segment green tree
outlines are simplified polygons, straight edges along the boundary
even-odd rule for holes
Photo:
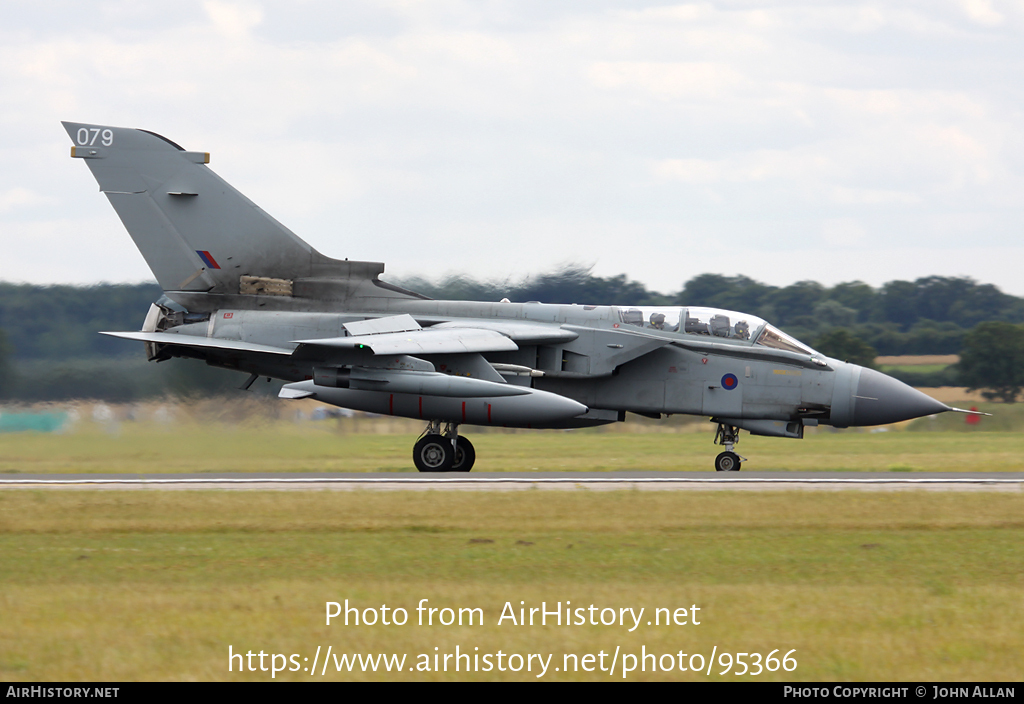
[[[4,398],[8,397],[12,394],[14,379],[14,372],[11,360],[13,356],[13,352],[11,347],[6,338],[4,331],[0,328],[0,398]]]
[[[124,354],[134,348],[120,340],[97,334],[100,330],[139,330],[151,303],[161,296],[161,288],[155,284],[103,284],[85,287],[64,285],[44,286],[0,282],[0,328],[4,328],[17,360],[65,360],[72,357],[107,357]]]
[[[835,328],[818,337],[814,344],[815,349],[830,357],[850,362],[865,367],[874,368],[874,362],[877,352],[872,346],[843,328]]]
[[[825,300],[815,305],[813,309],[813,319],[821,326],[839,327],[840,328],[852,326],[856,321],[858,311],[854,309],[847,307],[834,300]]]
[[[716,307],[748,313],[770,318],[774,318],[774,312],[768,309],[769,299],[777,288],[762,284],[742,275],[731,277],[715,274],[702,274],[686,282],[683,289],[676,297],[676,304],[686,306],[701,306]]]
[[[1024,326],[998,321],[988,321],[978,325],[965,336],[961,358],[957,368],[960,380],[971,390],[980,389],[987,399],[1000,399],[1008,403],[1014,403],[1024,386]]]
[[[814,307],[817,303],[825,298],[825,288],[819,283],[812,281],[801,281],[779,289],[772,294],[771,301],[776,315],[775,324],[781,326],[806,324],[812,320],[800,321],[796,318],[810,317]]]
[[[629,279],[623,274],[607,278],[592,276],[590,267],[572,264],[555,271],[517,281],[478,281],[465,276],[450,276],[436,283],[422,279],[414,278],[397,281],[402,286],[435,299],[458,300],[497,301],[505,297],[515,302],[538,301],[543,303],[613,305],[667,305],[672,298],[648,289],[643,284]]]
[[[834,301],[846,307],[857,311],[857,321],[863,323],[870,320],[874,311],[878,304],[878,293],[869,285],[860,281],[839,283],[828,291],[829,300]]]

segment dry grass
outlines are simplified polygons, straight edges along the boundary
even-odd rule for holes
[[[264,421],[235,425],[222,423],[161,425],[149,423],[123,423],[112,434],[96,424],[82,423],[76,432],[64,434],[0,434],[0,472],[10,475],[40,473],[129,473],[133,474],[239,472],[412,472],[411,451],[419,430],[390,434],[353,429],[349,422],[373,427],[377,420],[347,420],[314,422]],[[929,428],[931,423],[944,432],[907,432],[895,429],[882,433],[817,429],[801,441],[743,435],[738,451],[750,459],[747,470],[820,470],[885,471],[895,468],[914,471],[1024,471],[1024,432],[985,432],[988,428],[1011,430],[1021,421],[1009,406],[1000,406],[995,418],[984,418],[975,432],[955,432],[963,423],[963,416],[948,414],[936,420],[922,419],[914,427]],[[614,470],[709,471],[718,448],[712,444],[712,423],[678,425],[624,424],[642,432],[618,432],[602,428],[572,431],[479,432],[476,428],[463,428],[478,450],[475,471],[610,471]],[[385,428],[395,421],[380,419]]]
[[[313,656],[317,646],[360,652],[434,653],[454,650],[555,653],[554,668],[564,652],[648,651],[658,653],[763,652],[796,649],[797,671],[762,675],[758,679],[825,680],[1013,680],[1019,678],[1019,654],[1024,646],[1024,575],[1024,496],[963,494],[647,493],[255,493],[51,492],[20,491],[0,494],[0,680],[269,679],[269,673],[227,673],[227,648]],[[504,603],[564,602],[640,608],[700,606],[701,626],[620,628],[495,625]],[[434,606],[480,606],[487,616],[484,627],[324,626],[324,602],[347,599],[364,606],[414,607],[424,597]],[[534,679],[527,673],[405,673],[366,675],[366,679]],[[707,675],[637,672],[632,679],[707,679]],[[607,673],[548,673],[547,679],[607,679]],[[364,675],[328,672],[328,679],[364,679]],[[312,679],[302,672],[277,676],[286,679]]]
[[[882,356],[876,357],[875,362],[877,365],[888,366],[908,366],[937,365],[946,366],[959,362],[959,355],[900,355],[896,356]]]
[[[967,407],[974,405],[990,403],[987,399],[985,399],[980,391],[970,391],[965,387],[931,387],[921,390],[931,397],[943,403],[957,407]]]

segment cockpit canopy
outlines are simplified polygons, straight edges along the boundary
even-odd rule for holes
[[[644,306],[618,309],[621,323],[647,329],[744,341],[753,344],[809,355],[818,355],[813,349],[771,325],[759,317],[739,312],[713,308],[695,307]]]

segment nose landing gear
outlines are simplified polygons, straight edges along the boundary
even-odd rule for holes
[[[725,446],[725,451],[719,454],[715,460],[715,467],[716,471],[726,472],[739,471],[741,462],[747,459],[734,452],[734,446],[739,442],[739,428],[725,423],[718,423],[714,444]]]
[[[475,462],[475,450],[471,442],[466,438],[458,435],[458,424],[447,423],[443,431],[441,429],[441,421],[430,421],[424,433],[416,443],[413,450],[413,461],[419,472],[469,472]]]

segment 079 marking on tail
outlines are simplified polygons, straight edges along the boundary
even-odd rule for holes
[[[654,418],[677,413],[707,416],[717,425],[716,443],[725,446],[714,462],[718,471],[737,471],[744,459],[734,452],[741,428],[755,435],[802,438],[805,426],[830,425],[837,427],[877,425],[955,410],[879,372],[828,358],[754,315],[697,306],[623,306],[432,300],[381,280],[383,263],[332,259],[320,253],[225,182],[208,167],[209,153],[188,151],[164,137],[144,130],[65,122],[74,157],[85,161],[166,294],[149,309],[141,331],[103,333],[144,342],[148,359],[192,358],[240,372],[286,380],[280,398],[311,398],[345,408],[426,420],[426,429],[412,451],[415,467],[428,472],[469,471],[475,462],[475,448],[458,430],[461,424],[530,428],[578,428],[624,421],[627,411]]]
[[[97,138],[101,136],[100,143],[104,146],[112,146],[113,142],[113,132],[110,128],[103,129],[96,127],[89,128],[85,127],[80,127],[75,136],[76,143],[81,146],[90,146],[95,145]]]

